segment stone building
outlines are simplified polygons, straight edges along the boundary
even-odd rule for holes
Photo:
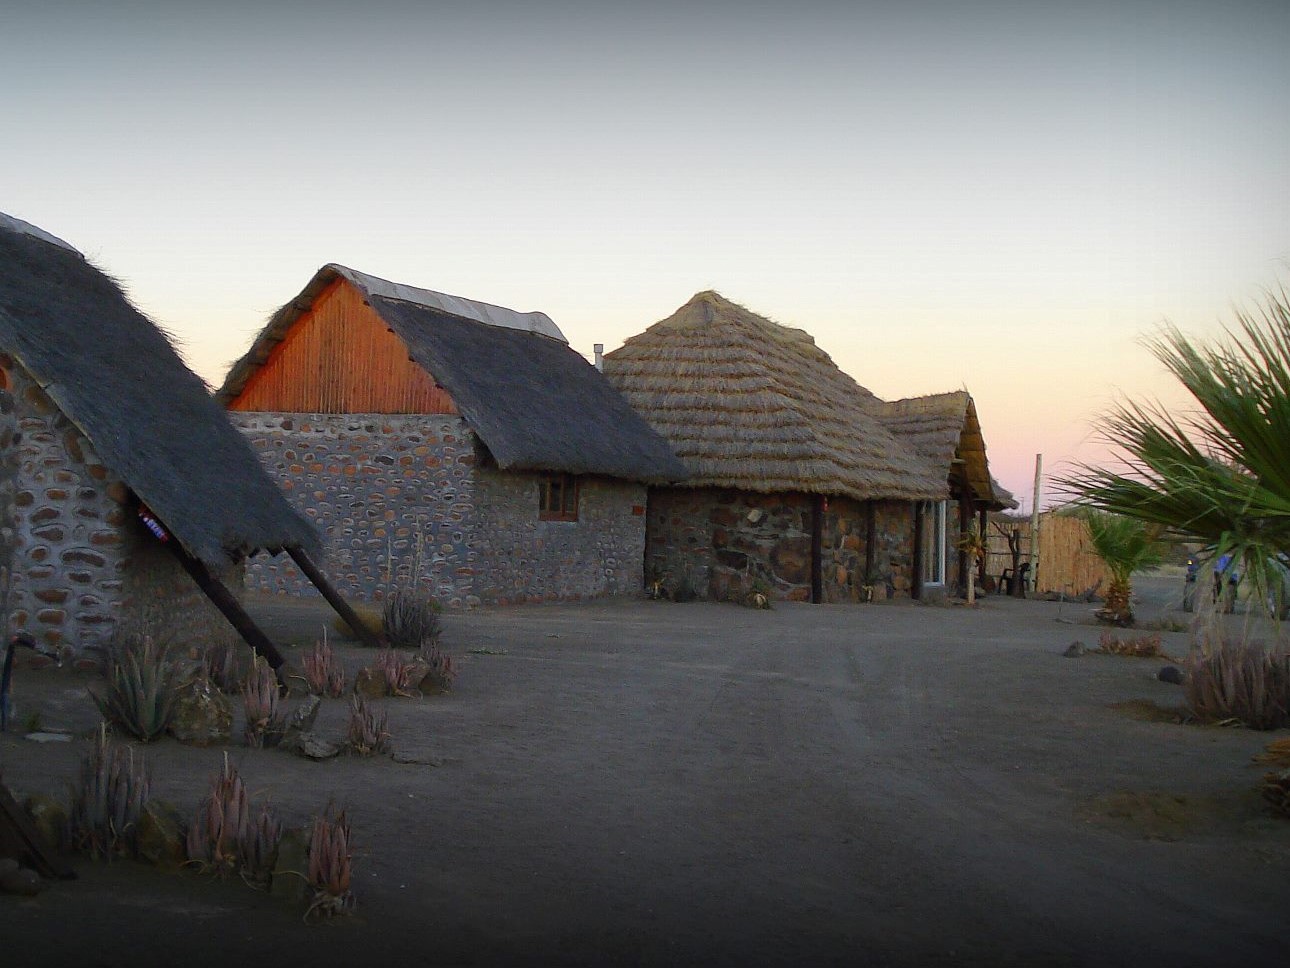
[[[0,213],[0,385],[11,395],[15,422],[13,496],[15,536],[7,631],[26,631],[46,645],[75,652],[103,642],[121,625],[146,626],[157,637],[195,643],[232,636],[233,630],[208,596],[252,549],[317,548],[315,532],[285,501],[200,379],[185,366],[164,334],[130,304],[118,286],[66,243],[21,220]]]
[[[275,314],[217,393],[274,478],[323,534],[330,573],[347,594],[377,602],[394,587],[418,587],[451,607],[572,599],[639,591],[643,586],[646,484],[682,479],[686,471],[665,443],[541,313],[525,313],[391,282],[335,264],[321,268],[300,294]],[[291,562],[255,559],[246,579],[255,588],[295,594],[307,590]]]
[[[655,578],[711,598],[741,598],[758,587],[781,599],[821,602],[861,601],[892,596],[939,597],[958,582],[958,559],[952,553],[962,511],[993,501],[983,443],[965,475],[954,446],[945,454],[941,434],[924,433],[906,419],[913,408],[883,402],[841,371],[806,332],[778,325],[712,292],[705,292],[604,358],[604,373],[634,407],[669,443],[691,473],[684,485],[651,487],[648,500],[647,568]],[[968,443],[966,405],[959,418]]]

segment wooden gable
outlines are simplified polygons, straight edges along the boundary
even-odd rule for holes
[[[235,411],[314,413],[457,413],[456,407],[447,391],[437,385],[434,377],[409,358],[406,346],[365,302],[361,292],[343,278],[331,283],[296,321],[228,407]]]

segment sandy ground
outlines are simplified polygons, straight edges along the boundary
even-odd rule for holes
[[[728,605],[631,602],[484,610],[445,617],[445,644],[460,668],[452,694],[388,701],[396,757],[312,762],[272,750],[229,749],[254,791],[299,825],[333,798],[350,809],[356,846],[356,915],[315,926],[302,923],[302,906],[194,874],[76,860],[78,880],[55,883],[35,899],[0,897],[2,965],[298,964],[589,965],[1285,965],[1290,936],[1290,823],[1267,815],[1254,792],[1261,769],[1250,758],[1277,734],[1146,721],[1131,714],[1135,700],[1176,707],[1181,689],[1155,680],[1161,661],[1060,654],[1073,639],[1096,645],[1091,606],[990,597],[979,607],[782,605],[767,613]],[[14,681],[20,717],[36,709],[46,726],[88,731],[98,717],[83,693],[90,677],[65,670],[18,670]],[[11,734],[0,737],[0,769],[13,792],[64,794],[86,742],[41,745]],[[146,747],[155,792],[190,814],[224,753],[165,741]],[[327,619],[316,606],[259,602],[252,608],[280,643],[308,643]],[[1179,620],[1173,578],[1140,582],[1140,617]],[[344,702],[327,700],[319,727],[333,739],[343,734]],[[1169,650],[1186,652],[1186,632],[1163,633]],[[351,672],[369,656],[352,644],[343,650]]]

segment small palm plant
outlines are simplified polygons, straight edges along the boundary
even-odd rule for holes
[[[987,550],[986,541],[973,523],[967,530],[963,532],[959,542],[959,548],[966,555],[966,601],[968,605],[975,605],[975,588],[976,564],[985,557]]]
[[[1106,565],[1111,577],[1103,607],[1095,614],[1099,622],[1122,627],[1131,627],[1135,621],[1131,600],[1132,591],[1131,578],[1134,573],[1160,563],[1162,559],[1162,526],[1125,516],[1086,508],[1077,512],[1086,523],[1094,552]]]

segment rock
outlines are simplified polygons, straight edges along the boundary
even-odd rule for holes
[[[136,851],[139,858],[164,868],[178,869],[187,861],[186,829],[179,811],[169,802],[151,799],[144,807],[136,828]]]
[[[1088,651],[1087,647],[1080,641],[1076,640],[1071,643],[1062,653],[1064,657],[1073,658],[1084,656]]]
[[[0,858],[0,878],[18,870],[20,866],[17,860],[9,857]]]
[[[232,705],[229,699],[211,684],[206,677],[198,677],[182,687],[175,705],[174,716],[169,731],[181,743],[199,746],[227,744],[230,740],[232,723]]]
[[[301,734],[309,733],[313,728],[321,706],[321,697],[311,695],[292,711],[286,722],[282,740],[282,745],[289,745]]]
[[[1157,675],[1158,680],[1168,683],[1182,685],[1185,680],[1185,673],[1177,666],[1169,665],[1160,669]]]
[[[20,867],[0,876],[0,893],[27,896],[33,896],[39,893],[43,886],[41,879],[36,872],[26,868]]]
[[[281,745],[283,749],[306,758],[317,760],[328,759],[339,755],[339,747],[325,740],[311,732],[301,732],[284,739]]]
[[[55,798],[43,795],[33,795],[26,798],[23,804],[24,809],[46,844],[57,851],[63,849],[66,844],[68,816],[65,807]]]
[[[270,882],[270,893],[274,896],[290,902],[297,902],[305,899],[307,884],[305,877],[308,869],[307,846],[308,842],[307,833],[304,829],[286,829],[279,842],[276,861]]]
[[[365,698],[372,699],[379,698],[385,695],[387,690],[387,681],[382,670],[366,667],[359,670],[354,679],[353,692]]]

